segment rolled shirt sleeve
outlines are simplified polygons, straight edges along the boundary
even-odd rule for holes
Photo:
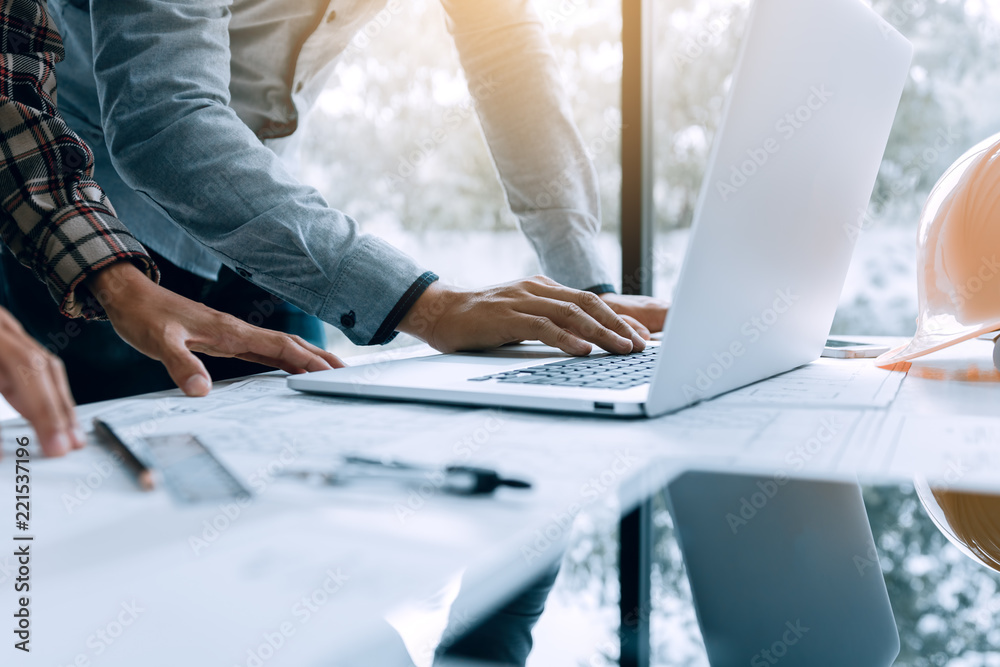
[[[545,274],[569,287],[609,291],[613,280],[602,261],[596,243],[600,225],[600,203],[596,171],[573,120],[561,76],[541,20],[528,0],[442,0],[456,45],[489,147],[511,208],[538,255]]]
[[[159,208],[227,265],[264,289],[340,328],[355,344],[376,344],[388,341],[406,310],[436,276],[381,239],[360,233],[356,220],[330,207],[316,190],[300,183],[229,107],[230,54],[228,44],[229,0],[108,0],[91,5],[94,63],[104,131],[113,164],[125,182]]]
[[[94,158],[88,146],[67,126],[56,110],[54,64],[64,56],[61,39],[48,17],[45,5],[38,0],[1,0],[0,5],[0,149],[3,159],[0,174],[3,214],[0,220],[0,236],[18,260],[44,282],[65,315],[103,318],[103,313],[81,286],[88,276],[115,262],[126,260],[134,263],[154,281],[158,281],[158,270],[143,247],[118,219],[104,192],[92,178]]]

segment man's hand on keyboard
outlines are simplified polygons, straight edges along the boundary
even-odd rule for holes
[[[400,323],[399,330],[418,337],[442,352],[489,349],[513,342],[536,339],[573,355],[589,355],[593,343],[613,354],[626,354],[646,348],[643,337],[599,297],[591,293],[564,287],[543,275],[483,289],[466,290],[444,285],[439,282],[432,284],[417,301]]]
[[[604,293],[599,296],[617,313],[628,321],[638,321],[647,332],[659,332],[663,328],[669,305],[666,300],[648,296],[628,295],[613,293]]]

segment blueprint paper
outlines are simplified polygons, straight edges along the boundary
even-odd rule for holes
[[[884,408],[889,406],[895,398],[906,375],[906,365],[899,365],[900,370],[887,370],[875,366],[871,360],[846,360],[822,358],[812,363],[732,392],[716,399],[717,403],[785,406],[789,407]]]

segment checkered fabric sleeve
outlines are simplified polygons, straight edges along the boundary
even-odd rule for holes
[[[91,274],[117,261],[131,261],[156,282],[159,278],[158,269],[140,243],[121,222],[100,186],[93,179],[93,155],[86,143],[71,130],[57,113],[55,65],[64,55],[61,38],[48,15],[44,0],[0,0],[0,150],[3,159],[0,168],[0,236],[19,261],[44,282],[66,316],[100,319],[104,314],[81,284]]]

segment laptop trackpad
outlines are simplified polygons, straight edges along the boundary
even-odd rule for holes
[[[442,363],[477,364],[491,365],[495,366],[500,362],[504,361],[505,357],[492,355],[488,356],[473,354],[443,354],[418,358],[417,361],[423,362]]]
[[[441,355],[435,355],[419,358],[423,361],[475,364],[502,364],[509,361],[526,360],[550,360],[554,361],[571,358],[559,349],[535,342],[537,343],[522,343],[505,346],[485,352],[464,352]],[[595,351],[602,352],[595,347]]]

